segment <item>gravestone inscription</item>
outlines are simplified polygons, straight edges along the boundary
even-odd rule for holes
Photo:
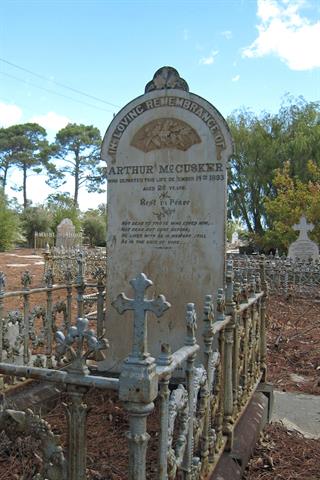
[[[316,243],[310,240],[308,236],[308,231],[312,231],[315,225],[311,224],[308,224],[305,215],[301,216],[299,224],[292,225],[294,230],[299,231],[299,235],[298,239],[289,246],[288,257],[297,260],[310,260],[314,261],[319,259],[319,249]]]
[[[227,163],[233,149],[231,137],[227,124],[221,115],[209,102],[190,92],[187,84],[172,67],[163,67],[156,72],[152,81],[147,84],[144,95],[132,101],[118,113],[111,123],[103,140],[102,157],[108,163],[108,234],[107,299],[106,333],[111,345],[110,360],[106,362],[107,368],[117,372],[122,361],[131,350],[131,334],[127,333],[129,322],[111,307],[110,303],[132,278],[143,272],[152,279],[157,289],[154,294],[163,293],[173,306],[166,318],[150,325],[148,334],[150,353],[157,356],[163,343],[169,343],[174,350],[183,344],[185,332],[185,310],[187,302],[194,302],[201,310],[206,293],[213,293],[224,284]]]

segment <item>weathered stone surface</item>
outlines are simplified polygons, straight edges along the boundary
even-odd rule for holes
[[[232,152],[232,141],[226,122],[218,111],[206,100],[188,91],[188,86],[170,66],[156,71],[154,79],[148,85],[145,94],[132,101],[118,113],[109,126],[103,141],[102,156],[108,163],[108,231],[107,304],[106,331],[111,346],[106,367],[118,373],[122,361],[131,352],[132,324],[127,314],[121,317],[110,305],[120,292],[126,289],[129,280],[143,271],[154,283],[153,295],[164,294],[173,307],[162,320],[148,322],[148,352],[157,357],[160,352],[161,343],[169,343],[173,351],[182,346],[185,334],[185,322],[184,315],[186,303],[193,302],[201,312],[205,294],[214,294],[224,283],[227,161]],[[198,336],[201,340],[201,324]]]
[[[294,230],[299,231],[299,235],[298,239],[289,246],[288,257],[297,260],[315,260],[319,259],[319,249],[316,243],[312,241],[308,238],[308,231],[312,231],[315,225],[311,224],[308,224],[305,216],[301,216],[299,224],[294,225],[293,228]]]
[[[68,218],[64,218],[57,227],[56,246],[66,248],[71,248],[79,244],[79,236],[75,232],[75,227],[72,221]]]
[[[298,431],[307,438],[320,438],[320,423],[319,400],[319,396],[290,392],[286,392],[274,391],[275,396],[274,409],[272,420],[274,422],[281,422],[290,430],[294,430]]]

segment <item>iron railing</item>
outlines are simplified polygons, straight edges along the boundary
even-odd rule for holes
[[[84,262],[82,256],[78,256],[76,277],[66,265],[64,273],[64,283],[56,284],[51,268],[47,268],[44,275],[43,285],[36,288],[31,288],[32,278],[30,272],[26,271],[21,276],[21,289],[16,291],[6,291],[5,285],[6,281],[4,273],[0,272],[0,361],[6,361],[17,364],[53,367],[55,363],[54,354],[54,335],[59,328],[66,332],[72,324],[72,320],[86,315],[95,325],[98,337],[103,335],[105,293],[105,270],[97,266],[92,273],[92,282],[86,282],[84,275]],[[13,298],[17,300],[18,306],[12,309]]]
[[[159,317],[171,306],[162,295],[149,301],[144,292],[153,283],[142,273],[130,282],[135,293],[132,300],[121,293],[112,304],[120,314],[132,309],[134,320],[132,352],[124,362],[119,378],[110,378],[90,374],[86,362],[100,352],[106,350],[108,343],[106,339],[96,337],[87,320],[82,315],[65,332],[58,330],[55,334],[55,349],[57,365],[64,359],[66,363],[62,370],[14,365],[4,362],[0,363],[0,374],[18,376],[64,385],[68,398],[67,414],[68,448],[66,456],[61,447],[51,445],[52,433],[47,423],[43,433],[51,448],[42,450],[43,463],[36,479],[52,479],[84,480],[86,476],[86,415],[85,395],[92,387],[118,391],[118,396],[129,416],[129,431],[127,435],[129,448],[128,473],[126,477],[130,480],[146,480],[146,472],[148,436],[146,420],[154,408],[154,403],[159,402],[160,420],[158,475],[159,480],[183,478],[190,480],[204,478],[213,471],[222,452],[232,450],[235,427],[259,383],[266,381],[266,334],[265,315],[267,292],[263,262],[260,266],[260,272],[244,279],[242,283],[235,281],[232,262],[227,265],[226,288],[220,289],[214,303],[211,295],[206,295],[203,310],[203,331],[197,333],[204,338],[204,350],[200,352],[196,337],[197,321],[194,303],[189,303],[186,308],[186,335],[184,343],[177,351],[171,352],[169,344],[162,344],[160,357],[155,360],[148,352],[148,344],[146,315],[147,309]],[[5,409],[0,412],[0,428],[5,431],[13,426],[18,417],[12,410]],[[33,422],[27,420],[27,413],[19,412],[20,420],[19,435],[30,433],[30,425],[40,424],[42,420],[33,415]],[[185,373],[178,383],[174,373],[178,367]],[[199,357],[204,359],[203,364],[199,364]]]
[[[283,295],[287,297],[290,296],[313,298],[320,296],[320,261],[306,261],[296,260],[283,256],[281,257],[272,255],[265,257],[257,255],[242,255],[234,254],[229,256],[233,259],[236,276],[240,279],[255,274],[259,271],[261,261],[265,261],[265,268],[266,280],[269,286],[270,293]]]

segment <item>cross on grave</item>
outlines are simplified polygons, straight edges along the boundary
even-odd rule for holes
[[[296,231],[299,231],[299,236],[297,240],[309,240],[308,235],[308,231],[312,231],[314,227],[314,225],[312,224],[308,224],[305,216],[303,214],[300,219],[300,220],[299,224],[295,224],[292,228]]]
[[[124,293],[119,294],[117,298],[112,302],[112,306],[122,315],[126,310],[133,310],[134,314],[133,350],[132,351],[131,358],[143,360],[149,356],[147,349],[147,312],[150,311],[158,317],[162,316],[165,311],[171,307],[170,303],[166,301],[164,295],[160,295],[155,299],[150,300],[145,297],[145,292],[153,283],[144,273],[140,273],[138,276],[129,281],[134,291],[134,298],[132,299],[127,298]]]

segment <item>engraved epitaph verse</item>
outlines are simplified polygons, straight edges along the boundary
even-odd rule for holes
[[[206,215],[195,218],[192,212],[198,209],[197,201],[201,201],[199,197],[191,194],[194,183],[205,188],[214,188],[214,184],[225,181],[225,173],[221,162],[214,163],[174,164],[112,166],[109,170],[108,180],[112,185],[116,184],[120,187],[126,185],[135,185],[135,198],[137,215],[133,218],[124,218],[121,223],[121,244],[136,244],[150,246],[161,249],[169,249],[196,239],[206,239],[209,222]]]

